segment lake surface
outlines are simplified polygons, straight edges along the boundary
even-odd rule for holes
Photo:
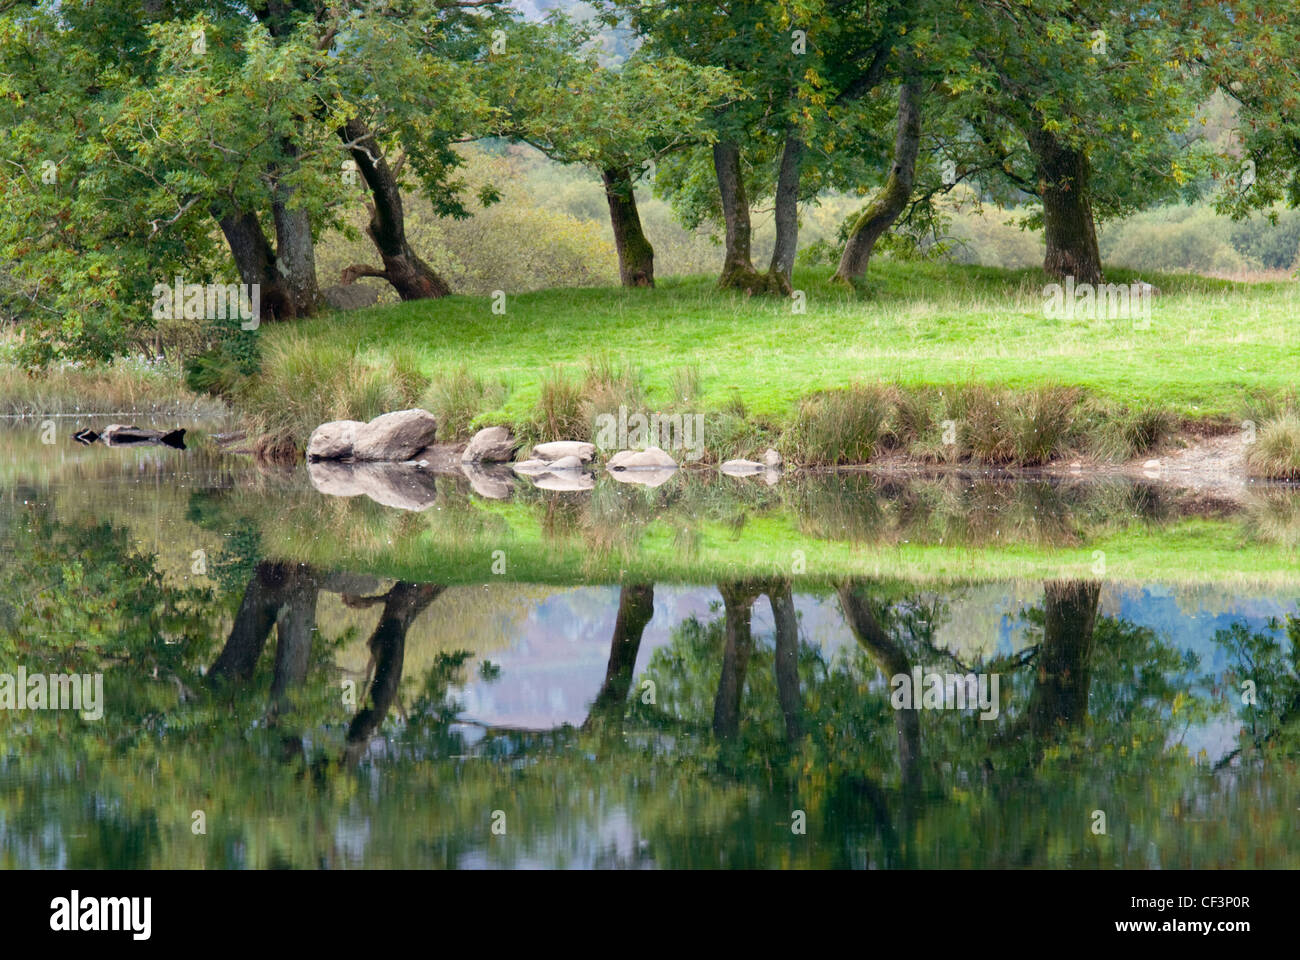
[[[1300,511],[1294,489],[1265,487],[1235,498],[1118,479],[1099,483],[957,474],[915,479],[855,474],[739,480],[697,470],[650,489],[597,477],[588,491],[547,490],[507,477],[388,478],[389,497],[424,499],[413,509],[321,493],[305,467],[265,471],[194,433],[189,449],[77,447],[61,423],[55,444],[42,443],[36,425],[15,425],[0,438],[0,865],[7,868],[620,867],[631,868],[1300,867],[1300,625]],[[3,677],[101,674],[100,712],[6,706]],[[926,701],[931,675],[965,677]],[[918,682],[915,709],[899,705]]]

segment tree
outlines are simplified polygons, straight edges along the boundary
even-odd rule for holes
[[[653,248],[642,228],[635,198],[635,184],[666,156],[690,144],[707,142],[711,135],[701,118],[708,110],[739,96],[734,82],[719,68],[695,65],[677,57],[635,52],[618,69],[602,66],[590,44],[591,30],[557,15],[545,24],[521,25],[507,41],[505,51],[489,60],[490,101],[505,114],[496,132],[503,137],[527,143],[561,163],[580,163],[600,173],[618,254],[621,283],[627,287],[654,286]]]

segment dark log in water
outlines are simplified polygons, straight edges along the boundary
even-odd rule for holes
[[[78,431],[74,436],[74,440],[85,445],[90,445],[101,439],[107,446],[119,446],[143,444],[164,445],[178,449],[185,450],[184,436],[187,431],[183,428],[171,431],[163,431],[140,428],[132,425],[113,424],[106,427],[101,434],[89,429]]]

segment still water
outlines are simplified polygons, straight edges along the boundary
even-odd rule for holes
[[[1300,867],[1300,697],[1296,493],[1278,488],[1230,498],[1127,482],[1095,484],[966,476],[888,481],[865,475],[739,481],[700,475],[642,491],[599,477],[591,490],[548,491],[508,478],[435,478],[419,510],[320,493],[304,469],[266,471],[196,435],[186,451],[48,445],[15,428],[0,443],[0,867],[617,868]],[[4,704],[4,676],[102,675],[102,715]]]

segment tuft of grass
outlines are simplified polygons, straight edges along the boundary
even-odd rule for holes
[[[534,416],[528,427],[526,438],[534,441],[569,440],[589,440],[591,423],[584,416],[582,405],[583,398],[581,386],[570,379],[561,367],[553,367],[543,375],[540,385],[540,394]]]
[[[499,407],[504,401],[509,389],[504,380],[492,381],[472,373],[467,364],[461,365],[434,377],[422,398],[421,404],[438,418],[440,439],[449,442],[466,438],[472,434],[475,419],[488,410]]]
[[[1300,413],[1293,409],[1287,409],[1258,428],[1256,442],[1247,448],[1247,469],[1252,476],[1271,479],[1300,480]]]
[[[682,406],[689,406],[697,401],[701,393],[701,376],[698,363],[691,363],[677,367],[670,371],[669,377],[671,392],[674,402]]]
[[[1167,410],[1125,408],[1117,410],[1093,401],[1088,406],[1089,423],[1087,450],[1099,459],[1118,462],[1132,459],[1152,452],[1176,434],[1180,425],[1180,419]]]
[[[892,409],[890,390],[877,386],[856,384],[848,389],[823,393],[808,398],[801,404],[797,418],[784,437],[785,454],[798,462],[810,465],[827,465],[864,463],[871,459],[885,434]]]
[[[641,370],[629,361],[620,364],[604,353],[587,360],[582,389],[581,407],[589,428],[593,425],[597,416],[604,414],[617,415],[620,406],[625,406],[630,411],[638,411],[643,404],[644,396]]]
[[[258,433],[304,442],[319,423],[341,419],[368,420],[383,413],[415,406],[429,383],[408,353],[391,353],[381,358],[369,359],[358,354],[348,345],[318,341],[301,334],[277,338],[264,352],[261,374],[242,388],[241,406],[248,411]]]

